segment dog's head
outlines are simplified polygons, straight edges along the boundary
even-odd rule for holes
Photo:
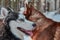
[[[12,31],[14,34],[14,36],[16,32],[18,35],[21,31],[22,32],[25,34],[31,35],[32,33],[32,29],[33,31],[36,25],[35,23],[28,20],[27,20],[23,14],[15,12],[10,10],[8,13],[7,17],[5,19],[5,23],[7,27],[5,28],[8,30]],[[7,11],[8,11],[8,10],[7,9]],[[18,32],[19,33],[17,33],[17,32]]]

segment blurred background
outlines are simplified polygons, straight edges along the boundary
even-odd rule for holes
[[[60,4],[59,6],[60,2],[60,0],[28,0],[28,3],[32,5],[38,10],[42,12],[49,11],[53,11],[60,8]],[[24,4],[25,0],[0,0],[0,7],[5,7],[9,6],[10,7],[16,11],[20,10],[20,7],[22,7],[26,4],[25,3]]]

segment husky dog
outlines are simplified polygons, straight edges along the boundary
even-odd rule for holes
[[[6,10],[4,10],[5,11],[4,13],[6,12],[8,12],[6,13],[8,15],[5,17],[5,30],[6,30],[6,33],[5,33],[6,35],[4,35],[4,38],[7,38],[6,40],[32,40],[31,37],[33,35],[32,30],[34,30],[34,28],[35,28],[36,24],[34,22],[32,22],[26,19],[25,16],[22,14],[23,12],[21,13],[19,12],[18,13],[11,10],[11,9],[7,8]],[[8,10],[7,9],[8,9]]]

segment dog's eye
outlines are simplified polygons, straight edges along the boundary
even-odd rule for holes
[[[24,22],[24,19],[19,19],[19,20]]]

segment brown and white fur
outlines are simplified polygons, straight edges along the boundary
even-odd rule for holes
[[[60,34],[59,29],[60,29],[60,22],[57,22],[55,19],[56,17],[59,18],[59,17],[57,17],[58,14],[57,15],[53,15],[53,16],[55,16],[55,18],[52,19],[47,17],[46,13],[45,15],[36,9],[32,6],[29,7],[29,5],[27,5],[27,12],[25,14],[29,20],[36,22],[37,25],[37,28],[33,31],[33,34],[34,34],[32,38],[33,40],[60,40],[60,38],[59,37],[60,35],[59,34]],[[52,17],[52,15],[48,15],[49,16]],[[49,14],[48,12],[47,14]],[[29,14],[30,16],[28,16]],[[59,20],[58,18],[57,20]],[[51,14],[52,14],[52,13]],[[55,13],[54,13],[55,14]],[[59,15],[60,15],[60,14]],[[57,31],[56,31],[57,30]]]

